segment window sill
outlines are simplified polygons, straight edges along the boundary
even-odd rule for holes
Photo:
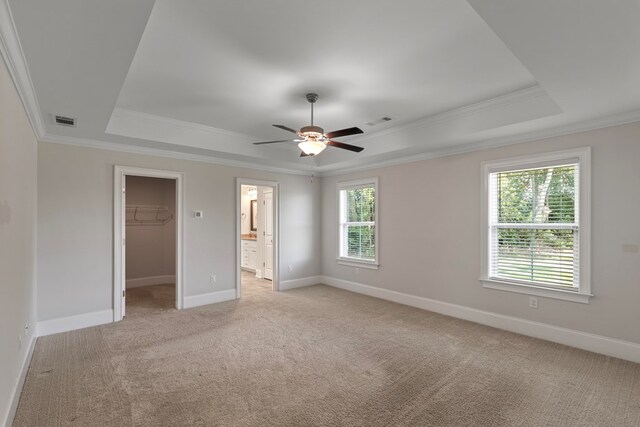
[[[379,264],[375,262],[362,261],[360,260],[349,258],[337,258],[338,264],[342,265],[355,267],[362,268],[378,270]]]
[[[501,281],[493,279],[484,278],[480,279],[484,288],[513,292],[535,296],[550,298],[574,302],[585,304],[589,304],[589,300],[593,295],[586,293],[582,293],[574,291],[541,287],[504,281]]]

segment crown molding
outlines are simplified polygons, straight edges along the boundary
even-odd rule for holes
[[[327,168],[320,168],[319,173],[321,177],[342,175],[362,171],[417,162],[430,159],[500,147],[534,141],[610,127],[632,123],[640,121],[640,109],[635,111],[627,112],[565,125],[547,129],[539,130],[511,136],[488,139],[472,143],[435,150],[408,156],[399,157],[352,167],[346,166],[333,169]]]
[[[318,176],[318,172],[315,168],[301,169],[296,169],[272,166],[246,161],[235,160],[199,154],[186,153],[162,149],[136,146],[124,143],[119,143],[67,136],[46,134],[37,141],[43,142],[89,148],[153,156],[176,159],[194,161],[219,165],[257,170],[276,173],[281,173],[304,176],[313,174]]]
[[[442,123],[461,119],[481,112],[508,107],[515,104],[524,103],[543,96],[549,96],[540,85],[536,84],[522,89],[511,92],[486,100],[444,112],[388,129],[359,136],[358,141],[363,141],[404,131],[410,129],[427,127]],[[132,119],[142,121],[154,121],[181,129],[200,132],[214,136],[225,136],[243,139],[250,141],[254,138],[248,135],[201,124],[123,108],[115,108],[111,117]]]
[[[540,97],[548,96],[547,92],[538,84],[531,86],[482,101],[457,108],[433,115],[395,127],[373,133],[369,133],[358,138],[358,141],[364,141],[382,136],[387,136],[407,130],[424,128],[451,121],[459,120],[468,116],[482,112],[508,107],[516,104],[528,102]]]
[[[146,139],[153,141],[157,138],[150,134],[145,137],[144,132],[139,134],[131,133],[114,128],[119,121],[126,123],[134,123],[137,127],[142,123],[146,123],[146,128],[155,130],[164,128],[171,131],[164,134],[181,135],[180,141],[197,141],[203,134],[219,140],[224,139],[231,139],[239,141],[252,141],[252,136],[205,125],[123,108],[115,108],[107,129],[107,133]],[[365,141],[374,138],[394,135],[410,130],[416,131],[450,121],[460,121],[467,117],[480,114],[507,109],[514,105],[530,103],[534,100],[543,97],[550,97],[540,85],[536,84],[525,88],[504,94],[497,97],[445,112],[393,128],[359,137],[359,141]],[[316,165],[308,169],[312,171],[322,171],[323,167]],[[342,169],[336,165],[328,165],[325,170]],[[179,144],[179,142],[167,140],[165,142]],[[428,158],[434,155],[430,152],[425,154]],[[400,163],[407,162],[403,158]],[[193,143],[188,145],[198,146]],[[225,151],[223,147],[220,151]]]
[[[37,140],[44,142],[145,155],[186,160],[279,173],[298,175],[308,175],[313,174],[318,177],[334,176],[416,162],[443,157],[539,140],[631,123],[640,121],[640,110],[624,113],[543,130],[535,131],[513,136],[484,140],[468,144],[455,146],[412,155],[399,157],[352,167],[346,166],[333,169],[318,167],[312,167],[305,169],[294,169],[268,166],[256,163],[227,159],[211,156],[153,148],[74,137],[46,134]]]
[[[45,128],[39,105],[28,69],[9,4],[7,0],[0,0],[0,53],[4,60],[10,75],[25,109],[29,121],[36,136],[39,137],[45,134]]]

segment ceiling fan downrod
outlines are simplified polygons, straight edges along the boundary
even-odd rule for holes
[[[314,93],[306,93],[306,98],[311,105],[311,126],[314,126],[314,104],[318,99],[318,94]]]

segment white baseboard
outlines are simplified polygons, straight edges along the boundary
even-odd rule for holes
[[[280,282],[279,286],[279,290],[281,291],[314,285],[323,283],[323,276],[311,276],[298,279],[294,279]]]
[[[321,283],[342,289],[398,303],[454,317],[497,328],[586,350],[635,362],[640,364],[640,344],[583,332],[575,330],[527,320],[440,301],[361,284],[331,277],[323,276]]]
[[[164,284],[175,284],[175,275],[162,275],[158,276],[154,276],[146,277],[131,279],[126,279],[126,289],[141,287],[157,285]]]
[[[29,342],[29,347],[26,353],[21,369],[20,374],[12,392],[10,399],[10,404],[8,412],[2,425],[6,427],[10,427],[13,423],[14,418],[16,413],[20,397],[33,353],[37,337],[35,333],[33,333]]]
[[[105,310],[81,314],[67,317],[37,322],[37,336],[44,336],[58,333],[90,327],[113,322],[113,309]]]
[[[236,289],[230,289],[226,290],[184,297],[184,309],[189,308],[221,302],[227,301],[231,300],[236,299]]]

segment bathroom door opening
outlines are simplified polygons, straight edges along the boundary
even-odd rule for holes
[[[242,296],[250,296],[278,290],[278,183],[258,180],[244,179],[237,179],[237,211],[238,215],[237,230],[237,280],[236,289],[238,299]]]

